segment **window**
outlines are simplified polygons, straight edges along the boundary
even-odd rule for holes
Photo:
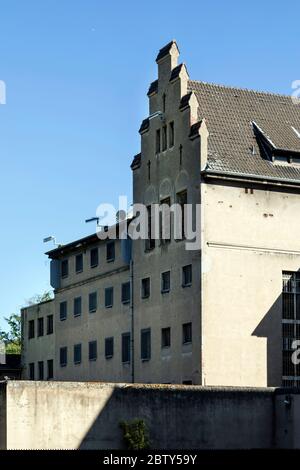
[[[165,151],[167,148],[167,126],[165,126],[167,125],[163,126],[162,131],[162,151]]]
[[[107,308],[111,308],[113,305],[113,287],[110,287],[105,289],[105,307]]]
[[[76,273],[79,273],[83,271],[83,256],[82,254],[78,254],[77,256],[76,254],[75,261],[75,265]]]
[[[122,286],[121,300],[123,304],[126,304],[130,302],[130,294],[131,286],[130,282],[125,282],[127,283],[123,283]]]
[[[34,363],[29,363],[29,379],[31,380],[35,380],[35,368]]]
[[[97,358],[97,341],[90,341],[89,344],[89,360],[91,361],[95,361]]]
[[[109,241],[111,242],[107,242],[106,249],[106,258],[107,262],[111,262],[115,260],[115,242],[113,241]]]
[[[82,352],[81,344],[76,344],[74,345],[73,356],[74,360],[74,364],[80,364],[81,362],[81,350]]]
[[[80,316],[82,312],[82,298],[80,297],[78,297],[74,299],[74,316]]]
[[[44,363],[43,361],[39,361],[38,364],[38,380],[44,380]]]
[[[151,356],[151,330],[149,329],[143,329],[145,330],[141,330],[141,358],[143,361],[150,360]]]
[[[182,286],[184,287],[191,286],[192,282],[192,265],[187,265],[182,268]]]
[[[159,214],[160,220],[159,219],[160,227],[160,242],[163,243],[170,242],[171,238],[171,223],[170,208],[171,202],[170,197],[161,200],[160,205],[160,210]]]
[[[141,285],[141,296],[143,299],[151,297],[150,296],[150,278],[148,277],[143,279],[142,278]]]
[[[44,318],[42,317],[40,318],[38,318],[38,337],[40,337],[44,335]]]
[[[161,150],[161,142],[160,144],[161,138],[161,133],[159,128],[156,132],[156,154],[159,154]]]
[[[169,348],[171,345],[171,331],[170,327],[166,327],[168,328],[162,328],[161,333],[161,347],[164,348]]]
[[[61,347],[60,350],[60,366],[63,367],[67,365],[67,347]]]
[[[122,362],[125,363],[129,363],[130,361],[130,348],[131,344],[130,339],[130,333],[126,333],[122,334]]]
[[[69,272],[68,261],[67,259],[61,262],[61,277],[64,278],[68,277]]]
[[[184,239],[185,237],[186,228],[185,211],[185,207],[187,203],[187,191],[185,190],[178,193],[176,199],[177,199],[176,203],[177,202],[181,208],[181,235],[180,239]]]
[[[154,230],[154,227],[152,227],[152,209],[150,204],[148,207],[147,205],[147,222],[148,226],[147,227],[148,233],[146,241],[146,245],[145,247],[147,251],[155,248],[155,239],[152,235]]]
[[[98,252],[98,248],[94,248],[90,250],[90,267],[93,268],[98,266],[99,258]]]
[[[89,294],[89,312],[91,313],[96,312],[97,308],[97,293],[95,292]]]
[[[191,343],[192,341],[192,323],[186,323],[182,325],[183,339],[183,344]]]
[[[166,293],[170,291],[170,271],[165,271],[167,272],[162,273],[161,280],[161,291],[162,293]]]
[[[67,319],[67,303],[68,302],[64,301],[60,303],[60,320],[63,321]]]
[[[114,349],[114,338],[112,337],[108,337],[110,338],[105,338],[105,355],[106,359],[113,357]]]
[[[47,360],[47,378],[48,380],[53,379],[54,376],[53,371],[53,360],[51,359],[49,360]]]
[[[30,320],[28,323],[28,339],[30,339],[34,338],[35,334],[35,327],[34,320]]]
[[[52,334],[53,334],[53,315],[48,315],[47,318],[47,335]]]
[[[174,121],[170,122],[169,127],[169,146],[170,148],[174,146],[174,122],[172,122]]]

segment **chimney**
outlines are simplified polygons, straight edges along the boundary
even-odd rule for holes
[[[178,64],[179,50],[175,40],[173,40],[161,49],[160,50],[157,56],[156,61],[158,65],[158,76],[159,88],[162,88],[163,84],[169,81],[171,72]]]

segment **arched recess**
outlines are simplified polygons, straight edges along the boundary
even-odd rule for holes
[[[146,188],[144,195],[144,203],[147,207],[149,205],[157,202],[156,199],[156,193],[155,189],[153,185],[151,185]]]
[[[172,184],[170,179],[169,178],[165,178],[161,183],[160,185],[159,192],[159,197],[160,201],[162,200],[170,197],[171,199],[172,193]]]

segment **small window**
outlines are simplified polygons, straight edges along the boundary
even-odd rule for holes
[[[143,279],[142,278],[141,285],[141,296],[144,300],[145,299],[150,297],[150,278],[148,277]]]
[[[161,292],[164,293],[168,293],[170,290],[170,271],[165,271],[167,272],[162,273],[161,282]]]
[[[192,323],[185,323],[187,324],[183,324],[182,328],[183,334],[183,344],[191,343],[192,341]]]
[[[162,131],[162,151],[168,150],[167,149],[167,126],[163,126]]]
[[[75,261],[75,265],[76,273],[79,273],[83,271],[83,254],[78,254],[77,256],[76,254]]]
[[[29,379],[31,380],[35,380],[35,367],[34,363],[29,363]]]
[[[105,307],[107,308],[111,308],[113,305],[113,287],[110,287],[105,289]]]
[[[47,335],[53,334],[53,315],[48,315],[47,318]]]
[[[131,345],[130,338],[130,333],[126,333],[122,334],[122,362],[125,363],[129,363],[130,361],[130,355],[131,357],[130,350]]]
[[[187,265],[182,268],[182,286],[184,287],[191,286],[192,282],[192,265]]]
[[[123,283],[122,286],[121,300],[123,304],[126,304],[130,302],[130,289],[131,287],[130,282],[125,282],[127,283]]]
[[[110,338],[105,338],[105,355],[106,359],[112,358],[114,353],[114,338],[112,337],[108,337]]]
[[[60,303],[60,320],[63,321],[67,319],[67,303],[68,302],[64,301]]]
[[[98,266],[99,259],[98,248],[94,248],[90,250],[90,267],[93,268]]]
[[[170,327],[166,327],[168,328],[162,328],[161,333],[161,347],[164,348],[169,348],[171,345],[171,331]]]
[[[53,379],[54,376],[53,371],[53,360],[51,359],[49,360],[47,360],[47,378],[48,380]]]
[[[75,344],[74,347],[73,356],[74,354],[74,364],[80,364],[81,362],[81,357],[82,351],[81,344]]]
[[[153,237],[153,233],[155,230],[154,226],[153,228],[152,225],[152,209],[150,204],[148,207],[147,205],[147,222],[148,226],[147,227],[148,233],[145,246],[146,252],[155,248],[155,238]]]
[[[111,242],[107,242],[106,249],[106,258],[107,262],[111,262],[115,260],[115,242],[113,241],[109,241]]]
[[[61,347],[60,350],[60,365],[61,367],[65,367],[67,364],[67,347]]]
[[[174,122],[172,122],[174,121],[170,122],[169,127],[169,146],[170,148],[174,146]]]
[[[91,313],[96,312],[97,308],[97,293],[95,292],[89,294],[89,312]]]
[[[38,380],[42,381],[43,379],[44,381],[44,363],[43,361],[39,361],[38,364]]]
[[[97,358],[97,341],[90,341],[89,344],[89,361],[95,361]]]
[[[185,190],[180,192],[176,194],[176,199],[177,205],[178,203],[181,208],[181,237],[178,239],[183,239],[185,238],[186,228],[186,223],[185,210],[187,203],[187,191]]]
[[[28,339],[30,339],[34,338],[35,334],[35,327],[34,320],[30,320],[28,323]]]
[[[80,297],[78,297],[74,299],[74,316],[80,316],[82,312],[82,298]]]
[[[40,337],[44,335],[44,318],[42,317],[40,318],[38,318],[38,337]]]
[[[61,261],[61,277],[64,278],[68,277],[69,272],[68,259]]]
[[[171,202],[170,196],[160,201],[159,223],[159,228],[160,242],[163,244],[171,241],[171,214],[170,210]]]
[[[151,356],[151,330],[149,329],[143,329],[145,330],[141,330],[141,358],[143,361],[150,360]]]
[[[156,132],[156,154],[159,154],[161,150],[161,133],[159,128]]]

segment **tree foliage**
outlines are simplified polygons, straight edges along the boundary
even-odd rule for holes
[[[6,347],[6,354],[21,354],[21,316],[16,314],[12,314],[8,317],[4,318],[7,323],[8,327],[8,331],[2,330],[0,328],[0,338],[4,343]]]

